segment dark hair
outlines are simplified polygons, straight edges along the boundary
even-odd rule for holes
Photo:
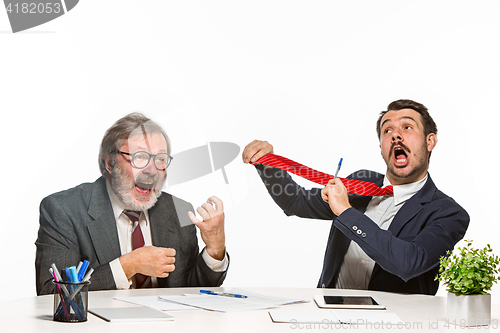
[[[171,155],[171,146],[169,138],[161,126],[156,123],[142,114],[137,112],[135,112],[127,115],[116,121],[106,132],[102,140],[99,153],[99,168],[102,175],[106,175],[108,173],[104,160],[109,157],[113,165],[116,163],[116,157],[120,148],[128,139],[134,131],[141,130],[141,133],[159,133],[163,135],[167,144],[167,154]]]
[[[390,111],[396,111],[404,109],[412,109],[419,113],[421,116],[424,129],[424,134],[426,138],[428,134],[433,133],[437,135],[437,127],[434,121],[430,115],[427,108],[424,105],[411,100],[406,99],[402,99],[393,102],[389,104],[386,111],[382,111],[377,122],[376,128],[378,137],[380,140],[381,133],[381,129],[380,127],[382,119],[385,114]]]

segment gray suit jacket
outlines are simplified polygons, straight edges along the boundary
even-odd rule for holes
[[[52,277],[48,270],[54,262],[60,271],[67,267],[77,265],[79,261],[88,260],[91,267],[95,269],[91,279],[90,290],[107,290],[116,288],[109,262],[121,256],[117,228],[110,199],[107,192],[105,178],[101,177],[95,182],[82,184],[74,188],[53,194],[42,200],[40,207],[40,223],[36,245],[36,285],[38,295],[53,293]],[[194,211],[192,205],[167,193],[163,192],[154,206],[148,211],[151,225],[152,242],[154,246],[174,248],[176,252],[175,270],[166,278],[158,278],[158,287],[211,286],[221,286],[227,272],[215,272],[208,267],[199,252],[196,228],[190,221],[187,212]]]

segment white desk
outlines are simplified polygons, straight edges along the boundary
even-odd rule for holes
[[[171,312],[175,317],[175,321],[149,322],[109,323],[89,313],[87,323],[61,323],[52,321],[53,294],[0,303],[0,332],[36,332],[65,333],[90,332],[94,333],[111,331],[120,333],[135,332],[195,332],[200,333],[221,332],[264,332],[331,331],[340,330],[351,332],[355,327],[316,324],[316,326],[304,324],[294,326],[287,323],[273,323],[267,310],[260,310],[244,312],[223,313],[200,310],[177,311]],[[374,295],[387,306],[387,311],[396,313],[409,326],[399,331],[412,332],[438,332],[463,331],[467,329],[452,325],[446,328],[446,297],[409,295],[367,291],[348,291],[354,294],[364,295],[369,294]],[[177,295],[181,293],[196,293],[201,288],[185,288],[181,289],[161,289],[89,292],[89,308],[108,307],[130,307],[135,305],[112,299],[117,296]],[[311,296],[318,294],[338,295],[347,291],[331,289],[299,288],[243,288],[262,294],[312,300],[308,303],[287,305],[280,308],[287,309],[318,309]],[[500,305],[492,304],[492,320],[496,325],[480,328],[480,332],[500,332]],[[357,331],[375,331],[383,328],[358,325]],[[213,290],[227,290],[231,288],[213,288]],[[397,327],[391,327],[393,331],[398,331]]]

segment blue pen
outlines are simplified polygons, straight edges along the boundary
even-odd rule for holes
[[[81,284],[70,296],[70,298],[71,300],[75,298],[75,297],[82,288],[83,290],[84,284]],[[95,269],[91,268],[84,278],[80,281],[83,282],[85,282],[89,280],[94,270]]]
[[[77,271],[75,266],[72,266],[69,268],[70,270],[72,281],[70,282],[78,283],[81,281],[78,278],[78,276]]]
[[[248,296],[244,295],[228,293],[223,292],[223,293],[214,292],[209,290],[200,290],[200,293],[210,295],[214,295],[230,297],[241,298],[248,298]]]
[[[74,307],[75,313],[79,319],[83,318],[83,305],[82,301],[81,296],[74,300]],[[69,281],[75,283],[79,283],[81,282],[78,277],[77,271],[75,266],[70,266],[69,269],[71,277],[71,281]],[[74,292],[77,288],[74,284],[73,288],[71,288]],[[74,297],[77,295],[73,296]]]
[[[65,270],[66,273],[66,277],[67,281],[71,283],[74,282],[72,276],[71,272],[69,267],[66,267]]]
[[[336,172],[334,176],[334,179],[337,178],[338,174],[342,164],[343,158],[341,158],[338,165]]]
[[[91,268],[82,280],[82,282],[85,282],[89,280],[91,276],[94,271],[94,270],[95,269]]]
[[[78,281],[81,282],[89,265],[89,261],[85,260],[84,261],[79,270],[77,268],[78,277]]]
[[[77,279],[76,268],[77,267],[73,266],[71,267],[67,267],[65,268],[67,281],[71,283],[78,282]],[[83,315],[82,311],[78,305],[72,300],[68,298],[67,300],[68,300],[71,306],[74,310],[75,314],[76,315],[78,319],[82,319],[84,315]],[[68,288],[73,292],[73,288]],[[69,291],[67,295],[69,298]],[[62,304],[60,304],[61,308]],[[57,310],[60,311],[60,309]]]

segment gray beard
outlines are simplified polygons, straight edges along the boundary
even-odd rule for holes
[[[158,183],[156,185],[152,190],[152,194],[150,198],[146,200],[134,199],[132,192],[134,188],[135,184],[135,180],[131,178],[119,167],[115,167],[111,175],[111,185],[113,190],[118,197],[124,204],[127,210],[142,211],[148,210],[155,205],[158,199],[161,194],[161,190],[166,180],[166,177]]]

